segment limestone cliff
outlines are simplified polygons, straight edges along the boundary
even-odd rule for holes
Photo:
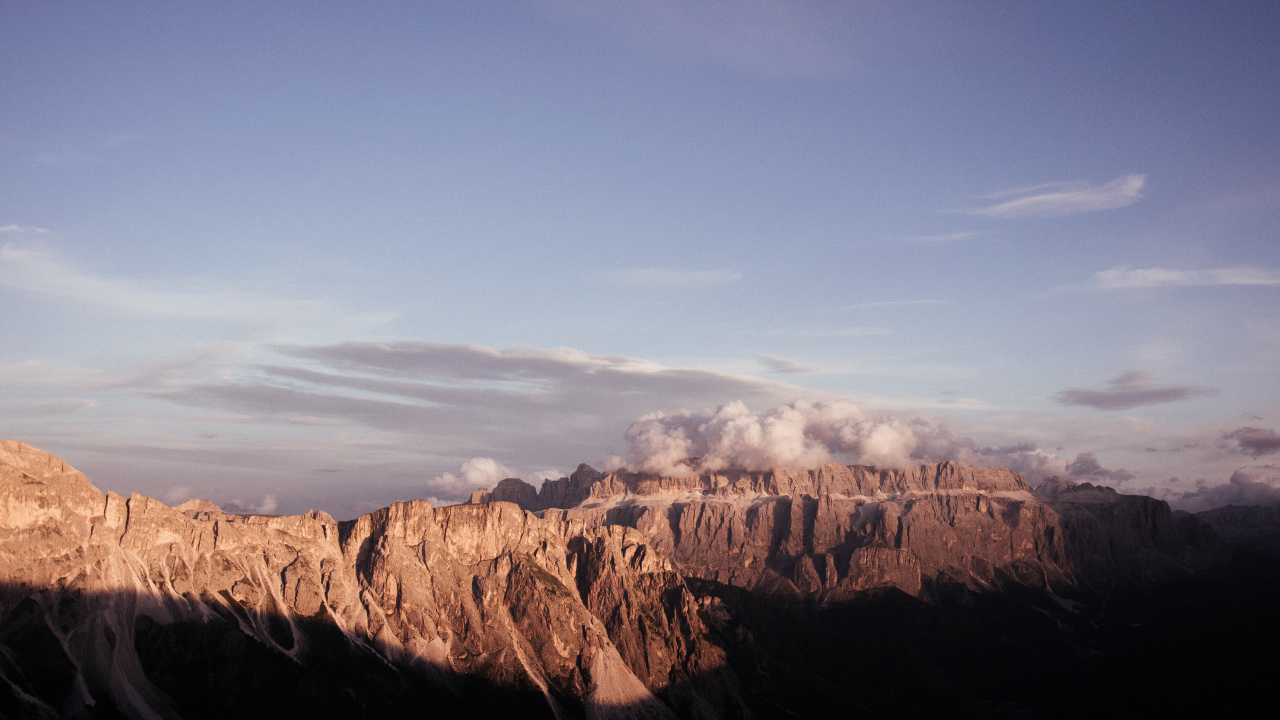
[[[313,706],[288,708],[284,715],[305,714],[381,717],[407,716],[426,703],[439,715],[501,716],[518,706],[522,715],[564,718],[715,716],[734,698],[721,650],[707,641],[692,598],[679,575],[636,532],[537,517],[509,502],[436,508],[424,501],[403,502],[343,523],[320,511],[292,517],[230,515],[204,502],[170,508],[152,498],[102,493],[64,462],[24,444],[4,441],[0,445],[0,714],[7,716],[168,718],[267,714],[278,697],[307,697]]]
[[[1162,579],[1203,568],[1221,555],[1220,544],[1196,522],[1175,522],[1165,502],[1067,482],[1049,484],[1062,491],[1036,494],[1019,475],[1004,469],[967,467],[948,462],[898,469],[830,464],[809,471],[727,472],[666,478],[622,472],[603,475],[583,466],[569,478],[545,484],[541,493],[519,480],[505,480],[494,492],[541,512],[544,517],[599,526],[620,525],[637,529],[654,548],[670,557],[682,574],[759,590],[842,601],[870,588],[892,586],[922,597],[936,597],[940,592],[994,590],[1011,581],[1069,598],[1104,591],[1119,584]]]

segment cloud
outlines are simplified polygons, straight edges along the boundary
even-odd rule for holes
[[[1236,470],[1230,477],[1227,483],[1213,486],[1209,486],[1203,481],[1198,482],[1196,490],[1169,497],[1172,506],[1190,512],[1198,512],[1228,505],[1269,505],[1280,503],[1280,477],[1268,474],[1259,469],[1245,469]]]
[[[100,277],[84,272],[62,263],[48,250],[9,243],[0,247],[0,285],[22,292],[52,296],[98,308],[105,308],[142,316],[234,321],[256,323],[311,317],[327,307],[319,302],[265,296],[224,289],[202,291],[156,289],[136,283]]]
[[[175,506],[195,497],[195,493],[191,486],[183,485],[175,485],[167,489],[162,498],[165,503],[171,507]]]
[[[48,235],[49,229],[31,226],[22,226],[15,224],[0,226],[0,234],[33,234]]]
[[[221,505],[223,511],[231,514],[260,515],[272,514],[279,508],[278,499],[275,494],[267,494],[257,503],[243,501],[237,497]]]
[[[1193,386],[1159,385],[1154,382],[1154,375],[1144,371],[1130,371],[1121,374],[1110,382],[1108,389],[1098,390],[1069,388],[1058,393],[1057,402],[1063,405],[1085,406],[1105,410],[1126,410],[1142,406],[1174,402],[1197,397],[1215,394],[1215,389]]]
[[[492,458],[484,457],[475,457],[460,464],[457,475],[447,472],[436,477],[428,483],[428,489],[432,492],[452,498],[462,498],[477,488],[482,486],[491,488],[503,479],[520,476],[516,470],[501,464]]]
[[[1095,287],[1102,289],[1140,289],[1166,287],[1256,285],[1269,286],[1280,285],[1280,271],[1244,266],[1240,267],[1199,270],[1174,270],[1157,267],[1140,269],[1115,268],[1096,273],[1094,277]]]
[[[971,438],[959,435],[944,426],[935,426],[923,420],[916,419],[910,422],[917,442],[912,458],[919,462],[937,462],[948,460],[975,466],[1008,468],[1022,476],[1033,484],[1041,480],[1066,474],[1066,463],[1054,453],[1043,450],[1031,441],[1002,446],[986,446]]]
[[[777,356],[764,354],[759,356],[759,360],[765,367],[768,372],[780,374],[801,374],[814,372],[812,369],[801,365],[793,360]]]
[[[276,347],[279,363],[251,367],[220,382],[199,381],[153,391],[151,396],[191,406],[232,412],[260,423],[303,426],[363,426],[389,433],[387,443],[408,443],[419,453],[461,461],[475,456],[519,458],[524,467],[574,466],[581,461],[594,462],[621,449],[621,433],[636,417],[657,410],[716,405],[728,396],[770,406],[801,395],[822,399],[829,395],[762,378],[711,371],[673,368],[633,357],[596,355],[570,348],[513,348],[498,350],[474,344],[399,342]]]
[[[680,286],[700,286],[724,284],[739,280],[742,276],[738,272],[720,269],[706,270],[694,270],[654,267],[650,268],[613,270],[604,274],[605,280],[612,283],[630,285],[671,287]]]
[[[1222,436],[1221,441],[1235,441],[1234,450],[1244,454],[1256,457],[1280,452],[1280,434],[1273,430],[1250,427],[1244,427]]]
[[[1052,183],[1002,192],[990,197],[1013,195],[1021,196],[994,205],[970,211],[970,214],[996,218],[1039,217],[1055,217],[1120,208],[1132,204],[1141,198],[1146,176],[1142,174],[1129,174],[1095,187],[1086,182],[1068,183]]]
[[[637,471],[674,475],[730,468],[759,471],[782,467],[802,469],[816,467],[829,460],[901,468],[919,463],[952,460],[964,463],[1009,468],[1034,480],[1064,472],[1065,462],[1029,443],[1005,447],[981,447],[976,441],[919,419],[909,421],[893,416],[873,417],[848,400],[822,401],[795,401],[759,413],[751,411],[744,402],[731,402],[712,411],[649,414],[636,420],[626,433],[630,448],[624,466]]]
[[[1135,479],[1135,475],[1123,469],[1111,470],[1103,468],[1094,455],[1094,453],[1079,453],[1076,458],[1066,466],[1067,474],[1073,477],[1090,479],[1096,483],[1103,482],[1113,484],[1120,484]]]

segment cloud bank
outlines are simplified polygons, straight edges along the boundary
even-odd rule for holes
[[[995,218],[1027,218],[1064,216],[1120,208],[1137,202],[1141,197],[1146,178],[1145,174],[1128,174],[1101,185],[1094,186],[1084,182],[1053,183],[998,193],[991,197],[1015,195],[1019,197],[986,207],[970,211],[971,214]]]
[[[1198,484],[1197,489],[1169,499],[1174,507],[1191,512],[1198,512],[1228,505],[1269,505],[1280,503],[1280,476],[1266,473],[1260,469],[1241,469],[1234,472],[1227,483],[1213,486],[1209,486],[1202,482]]]
[[[949,460],[972,464],[1008,467],[1034,480],[1064,472],[1065,462],[1030,443],[1002,448],[981,447],[974,441],[922,420],[907,421],[893,416],[873,417],[848,400],[826,402],[796,401],[761,412],[752,412],[744,402],[731,402],[712,411],[647,414],[634,422],[625,434],[631,448],[623,464],[630,470],[663,475],[682,475],[727,469],[762,471],[778,468],[811,469],[829,461],[892,467],[908,467],[919,463]]]
[[[1105,410],[1126,410],[1142,406],[1174,402],[1196,397],[1214,394],[1212,389],[1201,387],[1157,384],[1153,375],[1145,371],[1130,371],[1121,374],[1110,382],[1107,389],[1100,390],[1069,388],[1058,393],[1056,400],[1058,404],[1090,407]]]

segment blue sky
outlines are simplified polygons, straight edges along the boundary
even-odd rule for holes
[[[1061,472],[1190,503],[1216,485],[1264,494],[1280,486],[1280,123],[1280,8],[1273,3],[880,3],[549,0],[511,3],[0,3],[0,434],[55,451],[105,487],[179,501],[190,495],[289,512],[319,506],[341,516],[408,496],[451,501],[509,471],[533,480],[587,463],[645,462],[633,422],[660,411],[655,430],[706,444],[728,405],[736,422],[768,428],[801,415],[818,450],[840,461],[954,458],[1012,465],[1032,476]],[[813,422],[861,428],[845,445],[832,442]],[[877,428],[906,444],[870,451]]]

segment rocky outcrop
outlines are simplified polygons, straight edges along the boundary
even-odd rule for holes
[[[1190,516],[1176,521],[1168,504],[1150,497],[1121,494],[1108,487],[1054,478],[1037,487],[1037,497],[1057,515],[1067,565],[1081,581],[1098,588],[1128,583],[1168,580],[1228,559],[1229,551],[1209,528]]]
[[[584,469],[557,483],[577,488],[563,504],[550,504],[549,482],[540,493],[521,481],[506,480],[508,497],[537,498],[531,507],[547,518],[593,525],[634,527],[656,549],[671,558],[681,574],[768,592],[811,596],[827,601],[847,599],[870,588],[892,586],[921,597],[934,597],[953,588],[994,591],[1009,581],[1071,597],[1128,583],[1158,580],[1206,566],[1220,556],[1220,546],[1195,523],[1175,522],[1166,503],[1151,498],[1122,495],[1111,489],[1053,479],[1035,493],[1016,473],[1003,469],[965,467],[954,463],[925,464],[908,470],[829,464],[810,471],[726,472],[664,478],[623,472],[600,475],[587,487]]]
[[[320,512],[288,517],[232,515],[200,502],[171,508],[151,498],[102,493],[66,463],[24,444],[4,441],[0,449],[0,715],[39,717],[123,716],[138,718],[260,716],[293,697],[286,714],[402,717],[432,706],[436,715],[501,716],[518,706],[521,716],[589,717],[711,717],[733,702],[733,682],[718,648],[709,643],[684,580],[636,531],[541,518],[508,502],[435,508],[425,501],[402,502],[345,523]]]

